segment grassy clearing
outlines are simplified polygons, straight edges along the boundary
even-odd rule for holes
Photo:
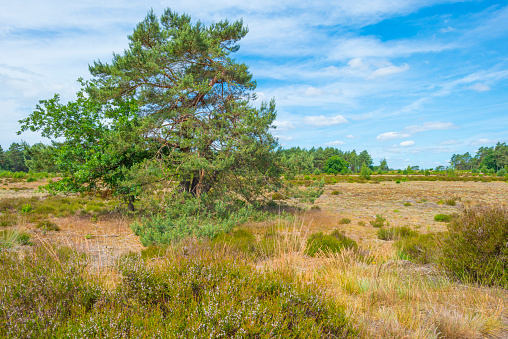
[[[108,249],[121,239],[140,240],[130,231],[132,216],[117,224],[108,225],[109,213],[115,206],[103,199],[51,197],[48,201],[38,198],[7,199],[0,216],[7,224],[1,230],[12,239],[11,231],[32,235],[27,241],[36,246],[26,247],[15,241],[0,252],[0,337],[166,337],[302,337],[421,338],[472,338],[507,337],[508,292],[499,287],[504,280],[500,266],[507,254],[501,251],[505,232],[504,213],[488,217],[480,213],[472,215],[456,215],[447,223],[433,221],[436,212],[458,213],[471,197],[464,191],[442,192],[439,182],[433,195],[418,183],[382,183],[378,185],[340,185],[341,196],[325,195],[333,208],[342,207],[354,197],[376,203],[381,200],[372,193],[404,189],[408,196],[386,197],[382,206],[367,212],[348,206],[332,214],[321,198],[312,205],[321,208],[303,213],[295,210],[292,218],[283,217],[250,219],[240,226],[232,225],[230,231],[217,234],[210,240],[197,240],[191,236],[163,246],[151,246],[118,260],[118,256],[107,260]],[[458,274],[442,260],[446,250],[465,260],[461,263],[476,270],[467,271],[459,267]],[[75,236],[79,251],[47,245],[66,236]],[[486,260],[467,262],[480,249],[485,250],[482,259],[494,253],[497,257],[489,265],[481,266]],[[466,235],[477,234],[497,220],[495,231],[488,237],[474,239]],[[477,188],[497,189],[495,196],[503,193],[501,185],[479,183]],[[447,197],[463,197],[460,206],[445,205]],[[466,248],[462,242],[449,242],[451,231],[455,239],[476,244],[477,248]],[[59,214],[60,205],[73,206],[70,214]],[[415,201],[413,207],[406,209],[399,206],[405,201]],[[367,222],[384,219],[377,229]],[[413,217],[425,210],[426,219]],[[347,239],[356,245],[345,246],[341,243]],[[441,198],[444,206],[434,203]]]

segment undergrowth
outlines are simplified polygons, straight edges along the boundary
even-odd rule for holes
[[[65,248],[36,248],[35,252],[22,258],[15,253],[0,252],[0,266],[3,273],[0,277],[0,333],[6,338],[137,338],[154,337],[177,338],[246,338],[345,338],[355,336],[355,330],[346,316],[342,307],[330,301],[310,286],[297,283],[292,275],[280,272],[259,272],[226,251],[211,251],[205,246],[193,249],[192,255],[168,252],[166,257],[155,261],[146,261],[135,255],[127,256],[117,268],[119,273],[116,285],[108,289],[102,275],[86,269],[87,257]]]

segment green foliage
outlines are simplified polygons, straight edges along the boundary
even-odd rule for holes
[[[33,208],[31,204],[26,204],[22,206],[20,211],[23,213],[29,213],[34,210],[33,209]]]
[[[30,235],[24,232],[16,230],[0,230],[0,249],[6,249],[15,247],[19,245],[33,245],[30,241]]]
[[[88,260],[82,255],[63,248],[47,251],[37,247],[34,254],[20,257],[14,253],[0,252],[0,298],[3,310],[0,314],[0,332],[4,337],[15,338],[23,337],[34,338],[111,338],[122,337],[143,338],[150,337],[175,338],[179,337],[200,338],[236,337],[259,338],[277,337],[282,338],[311,338],[354,337],[356,333],[342,309],[329,301],[312,287],[299,284],[293,276],[279,272],[261,273],[224,251],[212,253],[206,248],[195,245],[187,252],[162,259],[156,265],[132,255],[126,258],[120,269],[122,278],[113,290],[102,285],[99,275],[90,275],[85,268]]]
[[[388,229],[382,228],[379,229],[377,233],[378,239],[385,240],[398,240],[403,238],[414,237],[418,236],[418,232],[413,230],[409,227],[408,226],[405,226],[401,227],[393,227]]]
[[[452,215],[442,214],[436,214],[434,217],[434,221],[443,222],[450,222],[453,218],[453,216]]]
[[[337,174],[342,173],[348,169],[349,165],[341,156],[337,155],[330,157],[326,162],[324,166],[323,171],[328,174]]]
[[[182,195],[174,196],[174,200],[168,204],[164,213],[158,213],[150,217],[144,217],[132,224],[131,227],[135,234],[139,236],[141,241],[144,246],[148,246],[152,244],[169,244],[177,242],[186,237],[192,236],[211,239],[224,232],[229,232],[233,227],[237,226],[246,221],[255,214],[254,208],[250,205],[246,206],[238,201],[221,199],[217,199],[212,196],[193,197]]]
[[[383,227],[386,220],[382,215],[377,214],[375,218],[375,220],[371,220],[369,223],[374,227],[379,228]],[[388,226],[388,221],[387,224]]]
[[[441,262],[445,267],[457,277],[465,281],[491,285],[498,285],[508,289],[508,211],[505,207],[483,207],[467,208],[463,214],[448,225],[449,234],[444,241]]]
[[[395,247],[399,249],[400,253],[412,261],[423,264],[434,263],[438,262],[441,255],[440,248],[441,240],[443,237],[443,233],[429,233],[426,234],[403,237],[394,243]]]
[[[409,202],[406,202],[402,205],[407,206],[411,206],[413,205]]]
[[[507,170],[505,168],[501,168],[501,169],[497,171],[496,175],[499,177],[503,177],[507,175]]]
[[[267,189],[279,188],[281,171],[276,152],[278,144],[269,131],[276,116],[275,102],[263,103],[256,109],[251,103],[256,85],[247,65],[237,62],[231,55],[239,49],[238,43],[248,32],[241,20],[233,22],[223,21],[208,26],[167,9],[159,19],[151,11],[129,37],[129,47],[121,54],[115,54],[111,64],[96,61],[89,68],[93,78],[87,82],[81,81],[83,87],[77,94],[77,100],[62,105],[58,95],[48,100],[42,100],[31,115],[21,121],[21,131],[39,131],[44,137],[65,139],[56,149],[56,162],[59,169],[69,175],[47,187],[50,192],[68,192],[99,191],[106,188],[123,197],[132,209],[135,198],[150,197],[154,191],[168,190],[200,196],[214,190],[240,197],[249,202],[255,202]]]
[[[322,232],[311,234],[307,241],[307,245],[305,253],[310,256],[315,256],[319,253],[327,254],[340,252],[342,249],[353,248],[357,248],[357,243],[352,239],[348,237],[343,234],[338,230],[334,230],[330,235],[324,234]]]
[[[342,218],[339,222],[339,224],[349,224],[351,223],[351,219],[347,218]]]
[[[360,177],[366,179],[366,180],[370,180],[372,172],[372,170],[364,163],[363,162],[360,173]]]
[[[341,193],[341,192],[337,190],[334,190],[330,193],[333,195],[340,195]]]

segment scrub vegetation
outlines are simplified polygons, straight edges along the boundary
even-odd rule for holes
[[[21,121],[21,131],[35,131],[52,140],[50,145],[13,144],[7,151],[0,150],[0,338],[146,338],[498,338],[508,336],[508,192],[506,172],[508,149],[505,144],[479,149],[477,155],[453,155],[450,167],[390,169],[385,158],[376,166],[368,152],[344,151],[334,148],[282,149],[269,131],[276,117],[275,100],[254,106],[256,84],[247,66],[232,58],[239,48],[238,42],[249,32],[242,21],[222,21],[208,26],[167,9],[159,18],[151,11],[129,37],[129,47],[109,63],[97,61],[90,66],[92,80],[84,81],[75,101],[61,103],[59,95],[40,102],[33,113]]]

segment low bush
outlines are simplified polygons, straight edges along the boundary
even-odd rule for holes
[[[442,214],[438,214],[434,216],[434,221],[443,222],[449,222],[451,221],[453,217],[452,215]]]
[[[351,223],[351,219],[347,218],[342,218],[339,222],[339,224],[349,224]]]
[[[321,232],[312,234],[307,240],[307,245],[305,253],[310,256],[314,256],[319,253],[329,254],[330,253],[337,253],[346,248],[356,248],[357,244],[354,240],[348,237],[343,234],[338,230],[334,230],[330,235],[324,234]]]
[[[66,249],[54,249],[49,253],[38,248],[34,255],[20,257],[11,253],[0,253],[0,268],[3,273],[0,277],[0,298],[3,310],[0,314],[0,334],[10,338],[180,338],[270,338],[344,338],[353,337],[357,334],[341,307],[330,301],[311,286],[299,284],[292,275],[276,272],[259,272],[227,252],[222,251],[210,252],[209,248],[194,248],[192,255],[182,253],[169,255],[153,264],[136,256],[128,256],[120,266],[121,278],[113,290],[100,284],[99,275],[90,275],[84,268],[87,262],[84,256]]]
[[[490,285],[498,285],[508,289],[508,209],[499,207],[476,207],[466,209],[460,217],[456,218],[448,225],[449,235],[445,240],[443,246],[442,264],[457,277],[465,281],[474,282]]]
[[[342,193],[340,191],[336,190],[335,190],[330,193],[333,195],[339,195]]]
[[[406,202],[402,205],[407,206],[411,206],[413,205],[409,202]]]
[[[376,220],[371,220],[369,223],[374,227],[379,228],[383,227],[386,220],[383,216],[378,214],[375,219]],[[388,221],[387,224],[388,226]]]
[[[441,240],[443,236],[443,233],[428,233],[430,234],[425,234],[406,237],[403,237],[394,243],[394,245],[400,252],[405,257],[412,261],[422,264],[434,263],[438,262],[441,255],[440,248]]]
[[[403,238],[412,237],[418,236],[418,232],[413,230],[407,226],[402,226],[404,227],[393,227],[388,229],[382,228],[378,230],[377,235],[379,239],[384,240],[398,240]]]

